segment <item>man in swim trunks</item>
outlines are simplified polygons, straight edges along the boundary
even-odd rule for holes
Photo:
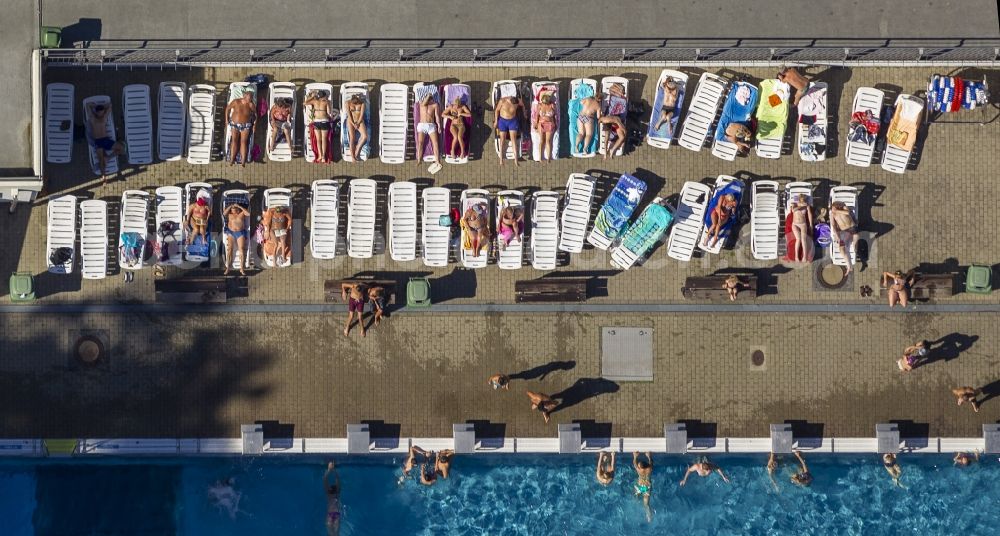
[[[98,161],[98,167],[102,180],[102,187],[106,182],[106,169],[107,157],[121,155],[124,151],[124,146],[121,142],[117,142],[110,137],[107,128],[107,116],[110,111],[110,105],[92,103],[88,103],[89,119],[89,126],[93,144]]]
[[[453,101],[442,113],[442,117],[449,119],[449,127],[452,137],[452,142],[449,153],[452,158],[462,158],[467,157],[464,137],[466,129],[464,118],[471,117],[471,112],[467,106],[462,103],[461,97],[456,97]],[[458,149],[458,153],[456,156],[456,145]]]
[[[362,337],[366,337],[366,330],[363,319],[365,301],[368,294],[368,290],[364,285],[360,284],[342,283],[342,299],[348,303],[348,316],[343,335],[348,337],[352,325],[354,314],[357,313],[358,321],[360,328]]]
[[[244,168],[247,162],[251,131],[256,119],[256,108],[253,101],[253,95],[251,91],[244,90],[242,96],[229,102],[224,111],[224,115],[231,132],[231,140],[228,154],[229,164],[232,165],[236,162],[238,153],[241,164]]]
[[[587,97],[581,100],[581,109],[577,119],[577,134],[574,147],[576,153],[588,153],[593,139],[595,126],[602,116],[602,112],[599,98],[599,94],[591,97]]]
[[[329,134],[332,128],[332,107],[327,90],[310,90],[303,104],[311,108],[312,117],[311,124],[315,131],[316,146],[315,151],[315,162],[324,163],[328,162]]]
[[[558,407],[559,403],[548,395],[543,393],[539,393],[530,391],[526,391],[526,394],[529,398],[531,402],[531,409],[536,410],[542,413],[545,423],[550,422],[550,413]]]
[[[374,326],[378,326],[384,314],[386,303],[386,293],[384,288],[380,286],[371,286],[368,290],[368,300],[372,303],[372,307],[374,316]]]
[[[420,120],[417,125],[417,141],[418,163],[423,161],[422,153],[426,138],[429,137],[431,142],[433,154],[434,163],[440,166],[438,125],[440,121],[439,112],[439,106],[432,93],[428,93],[422,99],[419,108],[419,114]]]
[[[291,261],[291,250],[289,240],[289,235],[292,223],[288,207],[279,205],[271,207],[266,211],[263,218],[264,232],[265,239],[273,244],[275,258],[280,257],[286,261]]]
[[[245,219],[250,218],[250,212],[245,208],[237,204],[233,204],[228,206],[224,212],[224,217],[227,223],[224,232],[230,238],[226,242],[226,262],[224,275],[228,275],[232,264],[234,245],[240,253],[240,274],[246,276],[245,267],[247,262],[246,245],[248,237],[248,231],[245,227]]]
[[[735,216],[735,211],[737,204],[734,194],[726,194],[718,202],[710,214],[711,224],[708,229],[702,242],[703,245],[707,245],[709,240],[711,240],[711,247],[714,247],[721,235],[721,231],[728,221]]]
[[[885,453],[882,457],[882,462],[885,469],[889,473],[893,480],[894,486],[903,487],[899,480],[901,476],[901,468],[894,453]]]
[[[853,245],[857,238],[858,232],[858,228],[857,223],[850,209],[842,201],[838,201],[832,204],[830,211],[830,226],[833,241],[840,250],[847,263],[847,267],[845,275],[850,273],[853,268],[850,255]]]
[[[705,477],[710,476],[713,472],[718,474],[727,483],[731,482],[718,465],[708,461],[707,457],[702,457],[688,468],[679,486],[685,486],[688,476],[692,473],[696,473],[701,477]]]
[[[339,475],[336,470],[334,462],[330,461],[327,470],[323,476],[323,484],[327,499],[327,510],[326,521],[327,533],[331,536],[339,534],[341,513],[340,494],[340,486]],[[330,473],[333,473],[335,480],[333,485],[330,485],[328,480]]]
[[[603,158],[606,161],[609,157],[613,159],[615,154],[624,144],[626,140],[626,130],[625,125],[621,118],[615,115],[607,115],[600,117],[599,122],[601,126],[606,132],[606,140]]]
[[[537,112],[537,119],[533,128],[538,133],[541,140],[541,148],[539,152],[542,162],[548,162],[552,160],[553,150],[552,144],[554,134],[559,126],[556,123],[556,115],[557,111],[554,102],[552,92],[545,92],[540,95],[536,110]]]
[[[980,451],[976,450],[971,452],[956,452],[953,458],[953,464],[962,467],[968,467],[973,463],[979,461],[980,455]]]
[[[203,244],[209,244],[206,236],[209,219],[211,215],[211,207],[206,199],[202,197],[198,197],[195,203],[190,204],[187,210],[185,222],[189,230],[188,245],[193,244],[196,236],[200,235]]]
[[[637,474],[637,480],[634,485],[634,489],[637,496],[642,498],[643,504],[646,514],[647,522],[651,522],[652,515],[649,503],[651,491],[651,474],[653,467],[650,452],[645,452],[645,460],[639,460],[639,451],[633,451],[633,466]]]
[[[450,470],[450,464],[454,455],[454,450],[448,449],[438,451],[435,462],[434,472],[446,480],[448,478]]]
[[[612,451],[609,453],[603,451],[599,453],[598,458],[596,472],[596,478],[599,483],[604,486],[608,486],[612,483],[615,473],[615,459],[616,453]]]
[[[664,124],[668,124],[667,136],[672,137],[672,125],[671,121],[675,114],[675,109],[679,94],[679,90],[677,85],[677,81],[668,76],[661,85],[663,92],[663,100],[661,105],[660,116],[653,130],[658,132]]]
[[[503,166],[506,159],[506,144],[509,137],[514,157],[515,166],[519,165],[519,140],[520,120],[525,114],[525,109],[519,98],[514,96],[500,98],[496,105],[493,128],[498,137],[499,143],[500,165]]]
[[[410,472],[416,465],[416,458],[418,454],[422,456],[426,459],[429,459],[429,452],[416,445],[412,445],[408,451],[408,455],[404,462],[402,470],[403,471],[402,476],[399,481],[400,485],[408,477]]]
[[[273,152],[277,143],[279,131],[283,132],[286,141],[291,148],[291,136],[292,120],[294,117],[294,112],[292,108],[293,100],[290,98],[280,98],[275,100],[274,105],[270,108],[269,119],[271,127],[271,135],[269,141],[269,150]]]
[[[776,78],[781,81],[787,83],[795,89],[796,93],[793,101],[793,105],[797,105],[808,86],[809,82],[795,67],[784,67],[776,76]]]
[[[365,119],[367,106],[365,101],[360,95],[356,94],[349,99],[347,107],[348,108],[347,125],[349,148],[348,148],[353,161],[356,162],[360,161],[360,154],[368,139],[368,128]],[[355,142],[355,136],[359,137]]]

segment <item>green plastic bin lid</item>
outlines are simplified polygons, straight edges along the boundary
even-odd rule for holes
[[[411,300],[411,301],[422,302],[428,300],[430,287],[429,282],[425,279],[411,279],[408,284],[408,294]]]
[[[969,267],[967,275],[968,284],[973,287],[980,288],[984,288],[990,285],[991,273],[991,268],[986,266],[980,266],[974,265]]]
[[[10,276],[10,282],[9,286],[11,295],[17,297],[23,295],[30,295],[33,291],[33,278],[31,274],[15,273]]]

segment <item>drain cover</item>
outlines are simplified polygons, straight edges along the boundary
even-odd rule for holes
[[[765,360],[765,356],[763,350],[755,350],[751,355],[751,361],[754,367],[760,367],[764,365]]]
[[[823,263],[817,269],[817,280],[822,287],[829,289],[840,289],[846,284],[847,280],[845,268],[831,263]]]
[[[103,356],[104,352],[104,345],[97,337],[91,336],[83,336],[78,339],[75,345],[74,354],[79,363],[90,366],[97,364]]]

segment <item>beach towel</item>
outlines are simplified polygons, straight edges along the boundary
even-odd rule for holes
[[[761,82],[761,100],[756,112],[757,122],[757,139],[783,139],[787,125],[788,109],[789,85],[776,79],[769,79]]]
[[[642,213],[636,222],[625,233],[622,238],[621,246],[639,256],[643,256],[663,235],[672,220],[670,212],[661,205],[651,203]]]
[[[595,228],[613,241],[623,230],[646,190],[646,183],[628,174],[624,174],[619,180],[615,187],[605,202],[595,220]]]
[[[750,119],[756,106],[758,93],[755,87],[744,82],[737,82],[729,92],[718,123],[715,136],[717,140],[726,141],[726,129],[733,123],[742,123],[750,130]]]
[[[614,115],[621,116],[627,114],[627,100],[623,98],[615,96],[609,96],[606,101],[604,113],[607,115]]]
[[[419,105],[422,101],[426,95],[433,95],[435,102],[437,99],[437,86],[433,85],[425,85],[415,90],[416,97],[416,101]]]
[[[792,230],[793,214],[790,210],[785,217],[784,231],[786,244],[786,254],[782,260],[786,262],[795,262],[792,255],[796,247],[796,242],[794,234]],[[813,262],[815,255],[815,248],[814,241],[810,241],[806,245],[806,253],[802,262]]]
[[[677,90],[677,98],[676,103],[673,108],[673,115],[670,121],[664,124],[658,129],[655,128],[661,119],[663,105],[665,98],[663,88],[658,88],[656,94],[653,104],[653,110],[647,134],[648,137],[652,138],[671,139],[680,117],[685,94],[685,89],[683,84],[678,81]]]

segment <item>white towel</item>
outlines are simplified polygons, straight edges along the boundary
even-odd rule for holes
[[[514,97],[518,96],[517,87],[513,84],[502,84],[499,86],[500,94],[501,98]]]

